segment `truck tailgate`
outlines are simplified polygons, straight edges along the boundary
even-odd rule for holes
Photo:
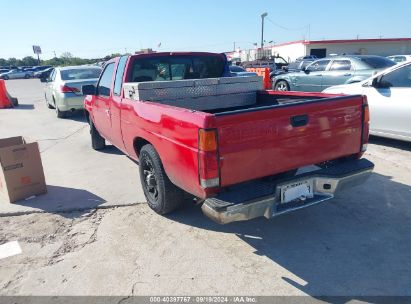
[[[246,111],[223,112],[215,115],[218,134],[220,165],[220,180],[221,186],[227,186],[262,177],[284,172],[304,166],[318,163],[358,153],[361,149],[363,105],[363,100],[361,96],[337,97],[336,98],[301,102],[280,105],[262,109],[253,109]]]

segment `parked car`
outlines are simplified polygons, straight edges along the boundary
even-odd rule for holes
[[[48,78],[50,74],[54,68],[52,67],[50,67],[43,70],[40,70],[33,73],[33,77],[38,78]]]
[[[374,135],[408,141],[411,141],[411,125],[410,121],[411,113],[411,62],[407,62],[393,67],[366,80],[358,83],[344,85],[334,86],[323,91],[326,93],[341,94],[362,94],[367,96],[370,109],[370,132]]]
[[[273,89],[280,91],[297,91],[320,92],[328,87],[341,84],[359,82],[368,78],[374,74],[394,65],[394,62],[384,57],[371,55],[347,55],[343,56],[335,56],[317,60],[307,66],[303,71],[284,74],[280,75],[273,80]]]
[[[46,66],[37,66],[32,68],[34,72],[43,71],[52,67],[53,66],[48,65],[44,65]]]
[[[292,62],[287,66],[282,69],[286,72],[297,72],[301,71],[307,67],[310,64],[316,60],[319,60],[313,55],[309,55],[311,56],[306,56],[297,58],[294,62]]]
[[[0,78],[5,80],[12,79],[27,79],[33,76],[33,72],[29,71],[25,71],[21,69],[14,69],[7,72],[2,73],[0,74]]]
[[[284,69],[288,66],[288,62],[282,57],[280,56],[276,56],[269,60],[259,60],[244,62],[241,63],[242,67],[247,68],[269,68],[270,70],[270,78],[273,79],[276,75],[284,73]]]
[[[90,126],[91,146],[97,150],[104,149],[107,140],[139,163],[140,179],[149,206],[159,214],[169,213],[177,208],[190,196],[199,198],[204,213],[220,224],[263,216],[269,218],[332,199],[345,186],[349,189],[367,179],[374,165],[365,159],[360,159],[365,150],[368,139],[368,108],[364,96],[337,97],[318,93],[312,93],[263,91],[261,77],[230,77],[226,58],[223,54],[166,52],[117,57],[108,61],[96,85],[86,85],[82,88],[87,119]],[[295,176],[297,168],[317,163],[322,169]]]
[[[411,61],[411,55],[393,55],[391,56],[387,56],[388,59],[392,60],[397,63],[401,63],[407,61]]]
[[[240,66],[232,65],[228,67],[232,75],[235,76],[241,77],[242,76],[256,76],[257,74],[253,72],[249,72],[247,71],[243,68]]]
[[[41,81],[46,83],[45,86],[45,101],[49,109],[54,108],[58,118],[65,118],[69,112],[74,110],[83,109],[83,103],[84,97],[81,91],[82,85],[94,84],[96,83],[100,75],[102,69],[100,67],[92,66],[69,66],[67,67],[58,67],[53,70],[48,78],[41,78]]]

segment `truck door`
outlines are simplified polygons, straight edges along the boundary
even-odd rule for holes
[[[95,101],[93,105],[93,117],[95,126],[102,136],[111,141],[112,137],[111,130],[111,114],[110,107],[112,95],[112,87],[115,62],[110,62],[112,63],[107,64],[103,71],[99,81],[97,85],[97,89]]]
[[[122,56],[118,61],[114,82],[113,92],[112,97],[112,102],[110,106],[111,116],[111,125],[112,143],[116,146],[122,150],[125,150],[125,147],[121,130],[121,110],[123,95],[122,85],[123,83],[125,69],[129,56]]]
[[[330,60],[323,59],[325,60],[320,60],[316,61],[311,64],[306,68],[306,72],[295,73],[295,78],[294,80],[295,86],[298,91],[317,92],[322,91],[322,86],[323,74],[325,73],[326,69],[330,62]]]

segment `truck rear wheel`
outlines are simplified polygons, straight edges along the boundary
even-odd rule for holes
[[[169,179],[164,170],[162,163],[158,154],[152,145],[148,144],[140,149],[139,166],[140,178],[144,193],[148,203],[149,207],[159,214],[163,215],[171,212],[181,206],[185,198],[185,192],[174,185]]]
[[[95,150],[100,150],[104,148],[105,148],[106,145],[105,140],[99,133],[97,129],[95,127],[91,119],[90,120],[90,131],[92,147]]]

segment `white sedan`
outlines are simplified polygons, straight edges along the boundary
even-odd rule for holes
[[[356,83],[344,85],[340,85],[327,88],[322,92],[330,94],[350,94],[348,95],[359,94],[366,95],[368,100],[370,111],[370,132],[372,135],[408,141],[411,141],[411,61],[388,69],[364,81]]]

